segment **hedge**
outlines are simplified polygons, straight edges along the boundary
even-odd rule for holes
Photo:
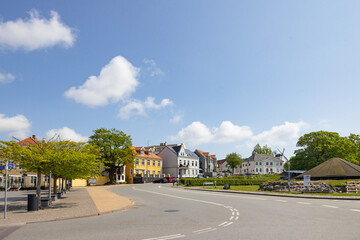
[[[218,185],[223,185],[227,184],[234,185],[259,185],[264,182],[268,182],[268,179],[249,179],[229,178],[216,178],[216,183]],[[204,182],[214,182],[215,180],[214,178],[199,178],[201,179],[193,178],[183,178],[181,179],[180,180],[181,184],[187,185],[190,186],[202,186]]]

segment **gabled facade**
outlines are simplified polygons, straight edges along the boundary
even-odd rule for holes
[[[162,169],[163,165],[163,159],[153,152],[152,148],[136,147],[131,147],[135,152],[134,163],[126,165],[125,173],[126,183],[133,183],[133,178],[140,175],[144,177],[154,177],[161,178],[163,177],[163,173]]]
[[[196,177],[200,174],[199,161],[199,157],[193,152],[187,149],[184,144],[178,144],[176,145],[165,145],[162,149],[158,154],[159,156],[163,158],[163,171],[166,175],[170,174],[170,176],[179,178],[186,177]]]
[[[217,169],[217,162],[216,155],[210,155],[209,152],[205,152],[198,149],[196,149],[194,153],[199,157],[200,169],[202,169],[204,174],[204,176],[208,176],[213,177],[214,175],[214,171],[215,173]]]
[[[279,174],[283,172],[284,168],[284,162],[281,157],[281,155],[277,155],[276,157],[270,155],[264,154],[260,154],[256,153],[254,154],[248,158],[244,159],[242,164],[241,167],[241,174]]]

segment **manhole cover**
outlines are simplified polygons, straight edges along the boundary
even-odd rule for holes
[[[178,212],[180,210],[166,210],[163,212]]]

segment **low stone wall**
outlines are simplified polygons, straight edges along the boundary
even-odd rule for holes
[[[304,186],[303,182],[291,182],[290,191],[299,192],[307,192],[322,193],[334,192],[335,190],[332,186],[328,184],[323,182],[317,183],[311,183],[311,186],[305,187]],[[267,182],[269,183],[265,183],[261,184],[259,190],[262,191],[270,191],[283,192],[287,192],[289,191],[288,184],[287,182]]]

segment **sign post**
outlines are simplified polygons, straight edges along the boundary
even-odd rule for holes
[[[7,196],[8,180],[8,160],[6,161],[5,170],[5,192],[4,207],[4,219],[8,218],[7,217]]]

